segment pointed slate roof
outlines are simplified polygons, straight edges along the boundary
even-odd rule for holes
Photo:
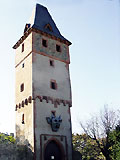
[[[43,32],[55,37],[60,39],[64,41],[67,41],[70,46],[71,42],[67,40],[67,39],[62,36],[60,32],[52,18],[47,9],[47,8],[39,4],[36,4],[36,5],[32,13],[32,15],[28,24],[26,24],[24,31],[24,35],[28,32],[26,31],[30,31],[31,28],[36,29]],[[24,40],[24,36],[22,36],[18,42],[12,47],[15,49],[16,49],[19,44]]]
[[[31,27],[39,30],[52,35],[64,40],[66,40],[60,33],[60,32],[57,27],[48,11],[47,8],[39,4],[36,4],[36,6],[34,10],[32,15],[30,25],[31,23]],[[52,30],[52,31],[50,30],[46,27],[44,27],[48,24],[51,26]]]

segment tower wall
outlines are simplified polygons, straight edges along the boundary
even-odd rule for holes
[[[16,137],[19,141],[19,142],[28,144],[29,142],[31,150],[34,150],[34,137],[33,114],[33,104],[32,100],[30,103],[30,97],[32,97],[32,53],[31,55],[32,47],[32,34],[30,34],[16,50],[15,63],[15,79],[15,95],[16,113]],[[25,85],[23,91],[21,91],[21,84]],[[24,44],[24,51],[22,51],[22,44]],[[24,118],[24,123],[22,123],[22,121]]]
[[[35,103],[35,132],[36,150],[36,160],[44,160],[44,150],[45,146],[49,140],[53,138],[54,136],[54,139],[58,140],[59,143],[62,144],[63,149],[64,147],[65,160],[71,160],[72,158],[72,152],[71,143],[72,145],[71,138],[71,124],[70,109],[68,105],[64,106],[61,102],[61,104],[56,106],[49,101],[48,104],[44,99],[41,103],[39,98],[36,98]],[[50,125],[47,123],[46,118],[47,117],[51,116],[51,111],[55,111],[56,115],[57,116],[61,115],[62,121],[62,122],[58,131],[57,132],[53,132]]]
[[[71,91],[69,77],[69,71],[67,67],[67,64],[58,60],[53,59],[46,56],[41,55],[37,53],[33,53],[33,77],[34,89],[34,93],[33,91],[34,96],[42,95],[46,96],[50,96],[56,98],[64,99],[67,100],[71,100]],[[54,90],[50,88],[50,84],[51,80],[55,80],[57,85],[57,88],[58,89]],[[54,60],[54,67],[50,66],[50,60]]]
[[[69,48],[67,44],[61,43],[61,42],[56,39],[58,38],[52,37],[51,39],[51,36],[45,36],[45,34],[43,34],[43,35],[38,32],[39,33],[33,32],[33,51],[47,56],[50,57],[54,57],[54,59],[62,61],[68,63],[70,62],[69,55]],[[48,40],[47,41],[47,43],[48,47],[44,47],[42,44],[42,39]],[[55,46],[56,48],[56,44],[60,45],[61,47],[61,52],[57,52]]]
[[[69,54],[69,46],[71,43],[62,36],[59,31],[46,8],[38,4],[37,3],[32,19],[32,23],[25,26],[24,35],[20,39],[14,46],[13,48],[16,49],[15,66],[16,82],[15,86],[16,122],[16,136],[21,142],[27,144],[32,150],[34,154],[35,152],[34,160],[46,160],[50,158],[54,159],[57,155],[58,152],[60,156],[60,160],[72,160],[72,142],[71,123],[71,119],[70,108],[72,105],[71,88],[69,70],[70,59]],[[53,151],[49,146],[53,145]],[[50,153],[46,152],[50,150]]]
[[[71,160],[72,158],[72,148],[71,143],[72,145],[71,138],[72,140],[71,133],[71,117],[70,112],[71,94],[71,90],[69,74],[69,65],[68,46],[55,40],[49,38],[38,34],[39,33],[34,33],[33,36],[33,63],[32,67],[33,71],[33,93],[34,101],[35,101],[34,105],[35,111],[34,109],[35,125],[34,123],[35,129],[35,139],[36,156],[36,160],[39,160],[39,158],[44,159],[44,150],[45,146],[50,139],[54,137],[61,145],[63,147],[65,160]],[[50,125],[47,123],[46,118],[51,116],[52,112],[54,112],[57,117],[61,115],[62,121],[62,122],[58,131],[57,132],[53,132]],[[57,87],[55,90],[51,88],[50,84],[51,80],[55,80]],[[42,46],[42,39],[48,40],[47,41],[48,47],[46,47],[46,48]],[[61,53],[57,52],[55,48],[58,43],[61,47]],[[54,66],[50,66],[50,60],[54,60]],[[50,55],[53,54],[52,56]]]

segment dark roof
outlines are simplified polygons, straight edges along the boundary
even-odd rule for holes
[[[34,21],[31,27],[39,30],[54,36],[63,40],[66,40],[69,41],[63,37],[60,33],[60,32],[57,27],[48,11],[47,8],[39,4],[36,4],[36,6],[34,15],[33,19],[34,17]],[[52,31],[50,30],[46,27],[44,27],[48,24],[51,26],[52,30]]]
[[[36,5],[33,11],[32,16],[30,19],[30,22],[26,24],[24,30],[24,34],[17,42],[13,47],[15,50],[18,47],[29,34],[32,30],[33,29],[39,30],[39,31],[50,35],[57,38],[58,39],[62,40],[62,42],[69,42],[66,44],[71,45],[71,42],[64,38],[61,34],[53,20],[46,7],[43,6],[39,4],[36,4]]]

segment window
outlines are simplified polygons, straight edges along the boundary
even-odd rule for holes
[[[50,66],[54,66],[54,60],[50,60]]]
[[[20,87],[20,91],[23,92],[24,90],[24,83],[22,83]]]
[[[56,44],[56,50],[57,52],[61,52],[61,46]]]
[[[25,99],[25,104],[28,105],[28,101],[29,100]]]
[[[42,45],[45,47],[47,47],[47,40],[43,39],[42,40]]]
[[[22,65],[22,68],[24,68],[24,62]]]
[[[49,23],[45,25],[45,29],[49,31],[53,31],[51,25]]]
[[[24,124],[24,114],[22,114],[22,124]]]
[[[51,113],[55,116],[56,111],[51,111]]]
[[[22,45],[22,53],[24,50],[24,42]]]
[[[53,80],[50,82],[50,86],[52,90],[53,89],[56,90],[57,88],[57,84],[55,80]]]

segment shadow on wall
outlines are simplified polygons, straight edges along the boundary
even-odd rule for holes
[[[0,160],[33,160],[33,153],[31,149],[31,147],[28,140],[24,138],[26,137],[23,136],[22,137],[18,137],[14,143],[13,143],[9,141],[0,141]],[[20,127],[18,126],[15,127],[20,131]],[[21,140],[22,138],[22,142]]]
[[[25,136],[21,135],[22,131],[20,128],[20,126],[16,125],[17,136],[16,141],[16,142],[18,149],[20,159],[24,160],[22,159],[24,158],[26,160],[33,160],[33,157],[34,153],[32,151],[33,148],[32,147],[28,140],[29,139],[25,139]]]
[[[73,160],[82,160],[82,154],[81,156],[80,152],[76,151],[73,150]]]

